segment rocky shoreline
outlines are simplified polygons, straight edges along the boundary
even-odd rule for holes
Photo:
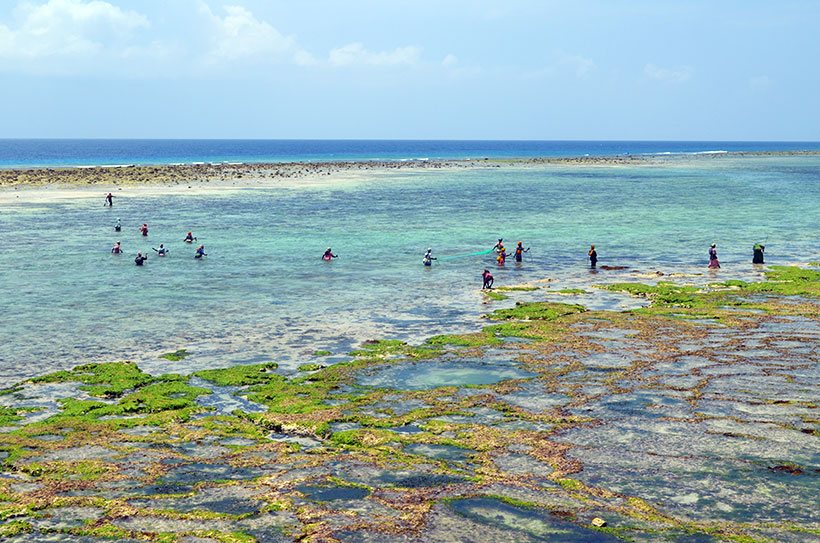
[[[618,283],[598,287],[645,298],[651,305],[627,312],[589,310],[579,304],[547,302],[527,290],[510,292],[529,300],[485,315],[489,325],[473,333],[432,337],[417,346],[394,340],[368,340],[342,362],[330,363],[327,352],[315,352],[292,378],[279,374],[275,363],[235,366],[186,374],[149,375],[131,362],[88,364],[23,381],[0,392],[0,538],[9,541],[158,541],[179,543],[332,542],[455,542],[472,533],[474,541],[537,541],[720,543],[802,542],[818,535],[817,513],[806,505],[816,493],[817,361],[811,338],[817,338],[820,271],[805,268],[771,267],[764,282],[728,281],[709,285]],[[164,356],[170,362],[198,354],[181,350]]]
[[[820,156],[819,151],[790,151],[786,152],[751,152],[709,153],[689,155],[634,155],[493,159],[386,161],[349,161],[270,163],[225,163],[115,166],[22,168],[0,169],[0,189],[49,186],[82,187],[95,186],[108,187],[220,183],[257,182],[311,178],[347,173],[409,171],[450,169],[546,166],[616,166],[667,165],[684,161],[712,161],[732,158]]]

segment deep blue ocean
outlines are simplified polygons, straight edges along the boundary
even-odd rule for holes
[[[0,139],[0,167],[75,166],[139,164],[163,164],[209,162],[278,162],[356,160],[401,160],[491,158],[557,157],[675,154],[751,151],[783,151],[820,150],[820,142],[740,142],[630,141],[498,141],[400,140],[239,140],[85,139]]]

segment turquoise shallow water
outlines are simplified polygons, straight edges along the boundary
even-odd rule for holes
[[[761,273],[750,265],[752,243],[766,240],[768,264],[816,261],[820,211],[820,160],[816,157],[727,158],[674,161],[662,165],[633,167],[573,166],[406,172],[380,175],[332,187],[276,188],[194,195],[117,197],[113,210],[103,207],[99,197],[32,204],[0,204],[0,377],[15,379],[94,360],[133,359],[153,371],[190,369],[271,360],[290,368],[308,360],[316,348],[342,353],[361,340],[386,336],[417,339],[438,333],[473,329],[487,308],[479,292],[482,267],[492,267],[499,286],[552,277],[556,288],[627,278],[627,272],[588,273],[585,255],[590,242],[598,246],[600,264],[625,265],[645,271],[704,273],[708,243],[716,241],[723,267],[716,278],[756,277]],[[509,265],[498,271],[489,256],[438,261],[430,270],[420,265],[421,256],[429,245],[439,257],[487,249],[502,235],[510,246],[519,239],[532,248],[523,266]],[[193,230],[210,254],[203,262],[192,259],[193,248],[180,241],[187,230]],[[157,354],[184,347],[194,354],[182,363],[159,362]],[[319,256],[329,244],[341,257],[333,263],[320,262]],[[132,259],[137,250],[153,255],[144,268],[135,267]],[[150,249],[163,242],[172,249],[169,257],[159,260]],[[127,254],[112,257],[109,247],[120,239]],[[152,234],[144,240],[135,229],[148,221]],[[116,235],[111,227],[120,216],[125,230]]]

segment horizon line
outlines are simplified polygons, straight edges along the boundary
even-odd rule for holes
[[[313,141],[390,142],[535,142],[543,143],[572,142],[600,142],[649,143],[653,142],[664,143],[820,143],[820,140],[796,140],[776,139],[770,140],[748,139],[739,139],[735,140],[727,139],[524,139],[510,138],[494,139],[472,138],[465,139],[457,138],[310,138],[289,138],[215,137],[70,137],[0,137],[0,141],[109,141],[113,140],[126,141],[302,141],[306,142]]]

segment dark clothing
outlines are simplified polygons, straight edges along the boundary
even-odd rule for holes
[[[589,252],[589,254],[590,264],[592,268],[596,267],[598,258],[597,255],[597,251],[593,250]]]
[[[144,262],[148,259],[147,256],[138,255],[135,259],[135,264],[138,266],[142,266]]]
[[[753,264],[764,264],[764,253],[765,247],[757,243],[753,248]]]

